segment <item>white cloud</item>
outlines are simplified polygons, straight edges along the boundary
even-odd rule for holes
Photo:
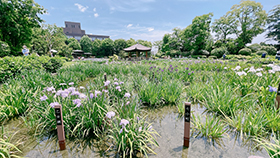
[[[107,3],[112,13],[113,11],[128,12],[147,12],[153,9],[152,8],[150,4],[151,3],[156,1],[154,0],[106,0]]]
[[[93,11],[96,12],[96,8],[94,8]]]
[[[128,28],[133,26],[133,24],[128,24],[127,27]]]
[[[81,12],[85,12],[86,10],[87,8],[88,10],[88,6],[85,6],[87,7],[80,5],[82,4],[75,3],[74,5],[78,7],[78,8]]]
[[[98,17],[99,15],[100,14],[96,13],[95,12],[94,17]]]
[[[162,39],[164,35],[165,34],[172,33],[172,31],[160,30],[155,30],[155,31],[147,33],[133,33],[129,36],[132,36],[132,38],[138,40],[136,39],[140,39],[150,41],[155,41],[162,40]]]
[[[148,30],[149,32],[154,30],[154,28],[148,28]]]

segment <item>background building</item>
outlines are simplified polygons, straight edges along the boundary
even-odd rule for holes
[[[71,22],[65,21],[65,28],[63,28],[63,32],[65,33],[68,38],[74,38],[78,40],[79,42],[82,37],[82,36],[87,35],[93,42],[95,39],[104,40],[105,38],[109,38],[110,36],[101,35],[85,34],[85,30],[82,30],[81,28],[81,24],[77,22]]]

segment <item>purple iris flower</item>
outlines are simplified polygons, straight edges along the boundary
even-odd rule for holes
[[[48,99],[49,98],[45,95],[42,95],[44,96],[40,97],[41,101],[44,101]]]
[[[269,91],[272,92],[277,92],[277,88],[275,87],[269,86]]]
[[[106,117],[108,117],[110,120],[114,115],[115,117],[115,112],[111,111],[109,112],[107,112]]]

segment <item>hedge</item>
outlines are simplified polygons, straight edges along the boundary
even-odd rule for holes
[[[63,57],[58,57],[40,56],[35,55],[37,54],[32,54],[28,56],[11,57],[7,56],[3,58],[0,58],[0,83],[1,83],[8,79],[13,77],[17,74],[21,73],[22,70],[43,69],[47,70],[46,71],[54,73],[55,72],[62,66],[63,62],[65,62],[65,58]]]

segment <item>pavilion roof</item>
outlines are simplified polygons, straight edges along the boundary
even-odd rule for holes
[[[124,51],[128,52],[133,51],[138,51],[136,50],[141,51],[150,51],[151,49],[151,48],[144,46],[140,44],[136,44],[134,45],[133,45],[129,47],[124,49]]]

